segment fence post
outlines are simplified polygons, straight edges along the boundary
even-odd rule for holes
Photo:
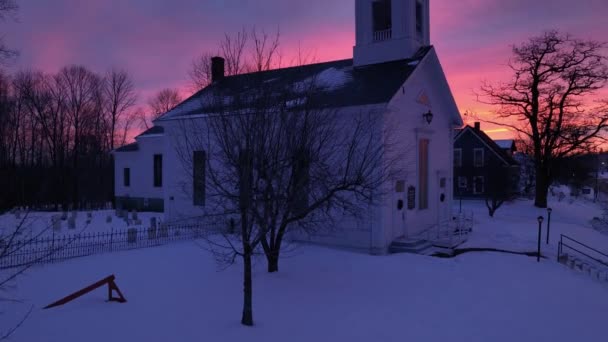
[[[551,218],[552,208],[547,208],[548,216],[547,227],[546,242],[547,246],[549,244],[550,232],[550,226]]]
[[[51,263],[53,262],[53,258],[55,245],[55,231],[53,230],[52,240],[51,245],[50,257],[50,261]]]

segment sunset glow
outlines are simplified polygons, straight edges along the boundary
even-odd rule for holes
[[[167,87],[178,87],[187,96],[187,72],[193,57],[204,51],[216,52],[216,45],[225,32],[234,32],[245,26],[253,26],[270,31],[280,28],[284,63],[288,64],[294,59],[298,46],[319,61],[351,58],[354,41],[354,8],[352,0],[315,0],[305,1],[264,0],[252,1],[187,0],[176,2],[156,0],[111,1],[83,0],[32,1],[22,2],[17,22],[8,21],[4,24],[6,43],[21,52],[18,60],[10,65],[8,69],[37,68],[52,73],[67,64],[81,64],[100,72],[114,66],[127,69],[133,76],[140,94],[139,99],[142,105],[154,92]],[[498,81],[510,76],[505,65],[510,55],[510,46],[549,29],[558,29],[586,39],[605,40],[608,24],[604,17],[608,10],[608,2],[601,0],[587,0],[576,2],[561,0],[526,1],[522,0],[432,0],[431,4],[432,42],[436,47],[461,112],[489,115],[491,109],[478,103],[473,93],[483,80]],[[486,125],[493,137],[509,137],[510,132]]]

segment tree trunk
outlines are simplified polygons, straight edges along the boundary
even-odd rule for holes
[[[244,287],[243,291],[244,296],[242,317],[241,324],[248,326],[253,326],[252,299],[252,264],[250,247],[246,245],[244,256],[243,254],[244,268]]]
[[[279,260],[278,251],[271,251],[271,253],[267,254],[268,269],[268,273],[272,273],[280,271],[279,270]]]
[[[535,206],[539,208],[547,208],[547,201],[549,185],[548,176],[543,170],[539,168],[536,172],[536,181],[535,202]]]

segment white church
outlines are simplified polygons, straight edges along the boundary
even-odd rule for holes
[[[355,0],[356,30],[356,42],[351,59],[341,60],[261,72],[256,76],[268,82],[291,82],[295,85],[310,77],[317,77],[322,80],[330,80],[321,97],[324,106],[343,113],[365,110],[377,112],[381,123],[389,123],[396,134],[396,146],[404,151],[399,174],[392,178],[379,204],[369,208],[368,219],[339,220],[338,227],[331,227],[317,235],[301,234],[297,239],[376,253],[387,253],[393,242],[414,238],[451,218],[453,197],[453,140],[455,129],[462,126],[463,122],[436,52],[430,41],[430,25],[429,0]],[[184,188],[192,189],[195,182],[178,155],[177,146],[183,126],[192,120],[203,120],[214,111],[212,104],[206,102],[208,94],[229,88],[233,91],[246,88],[244,75],[224,76],[224,61],[220,58],[213,58],[213,83],[154,121],[154,127],[137,136],[134,143],[115,150],[115,197],[117,207],[142,211],[163,211],[166,222],[178,221],[201,215],[209,210],[196,192],[187,192]]]

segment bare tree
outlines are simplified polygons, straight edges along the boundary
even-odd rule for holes
[[[279,28],[271,37],[265,30],[259,31],[254,27],[253,27],[250,34],[252,42],[250,71],[255,72],[265,71],[280,67],[281,60],[280,47],[280,32]]]
[[[205,208],[212,208],[206,217],[228,221],[233,220],[239,229],[236,235],[225,234],[220,242],[213,240],[212,249],[222,249],[220,262],[234,262],[236,258],[242,258],[244,269],[244,300],[242,324],[253,325],[251,263],[253,257],[260,248],[268,259],[268,272],[276,272],[286,237],[290,231],[303,230],[311,232],[331,222],[335,215],[347,212],[355,215],[363,212],[382,197],[381,184],[395,172],[387,152],[391,147],[375,113],[363,112],[344,112],[322,108],[314,100],[319,90],[314,79],[301,83],[297,90],[298,96],[294,98],[294,85],[283,82],[265,82],[254,74],[241,80],[250,85],[251,91],[220,91],[205,106],[215,109],[214,114],[206,119],[183,120],[176,151],[193,180],[189,187],[195,200],[204,198]]]
[[[122,118],[126,116],[128,111],[135,105],[137,99],[133,83],[127,71],[123,70],[111,69],[106,75],[104,82],[105,109],[108,116],[110,128],[109,136],[110,148],[112,150],[114,149],[117,137],[116,131]]]
[[[214,55],[210,53],[206,52],[198,56],[193,59],[188,75],[190,80],[190,87],[193,93],[194,93],[208,86],[211,82],[211,59]]]
[[[247,65],[245,59],[246,58],[245,53],[249,37],[247,31],[245,28],[233,35],[226,33],[223,40],[220,43],[220,51],[226,62],[225,66],[227,75],[237,75],[242,73],[247,69]]]
[[[181,96],[177,89],[166,88],[160,91],[152,98],[148,101],[148,105],[152,114],[154,119],[158,118],[161,115],[171,110],[179,104],[182,100]]]
[[[177,89],[166,88],[158,92],[158,93],[148,100],[148,109],[146,110],[142,108],[137,108],[133,114],[134,117],[139,121],[140,125],[143,129],[148,129],[152,127],[152,121],[153,121],[174,108],[182,102],[182,98]]]
[[[72,188],[73,192],[72,197],[75,205],[80,197],[79,191],[80,187],[80,161],[87,137],[97,128],[99,128],[99,123],[98,119],[102,113],[102,109],[100,105],[101,89],[102,82],[98,76],[82,66],[69,66],[62,69],[57,76],[58,83],[61,91],[64,95],[65,103],[65,110],[69,121],[71,125],[71,133],[73,137],[72,158],[73,177]]]
[[[603,134],[608,127],[608,108],[604,104],[589,101],[606,85],[608,78],[607,58],[604,52],[607,44],[594,41],[579,40],[555,31],[549,31],[518,46],[513,47],[513,57],[509,63],[514,78],[507,82],[494,84],[484,83],[478,96],[480,102],[494,106],[496,119],[485,121],[510,128],[531,144],[535,161],[536,184],[535,207],[547,207],[547,193],[552,180],[555,159],[590,151],[605,141]]]
[[[244,72],[254,72],[265,71],[280,67],[282,59],[280,51],[280,32],[278,29],[272,35],[263,30],[259,30],[253,27],[248,32],[245,28],[233,35],[225,34],[223,40],[219,42],[219,53],[225,60],[225,75],[228,76],[238,75]],[[215,55],[209,52],[205,52],[193,59],[188,74],[193,92],[197,92],[210,84],[212,80],[211,65],[211,58]]]

